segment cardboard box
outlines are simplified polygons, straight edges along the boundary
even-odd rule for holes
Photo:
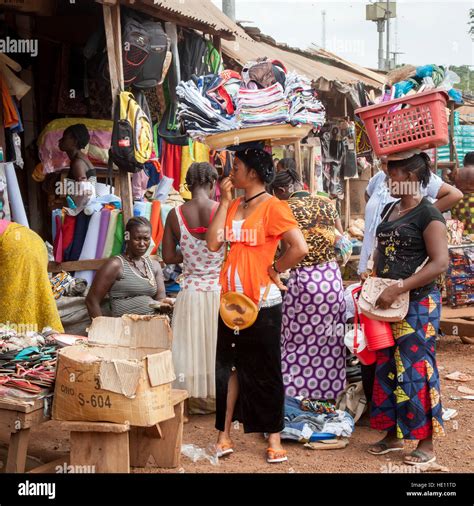
[[[100,317],[94,319],[89,331],[89,345],[70,346],[61,350],[58,357],[57,373],[53,406],[53,419],[73,421],[96,421],[122,423],[128,421],[130,425],[147,427],[174,417],[174,412],[171,400],[171,384],[175,379],[171,350],[172,336],[168,318],[164,316],[142,316],[128,315],[121,318]]]

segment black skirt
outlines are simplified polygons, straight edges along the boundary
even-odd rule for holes
[[[278,433],[284,429],[284,387],[281,369],[281,350],[280,346],[281,332],[282,304],[267,308],[262,308],[254,325],[236,335],[219,317],[216,359],[216,429],[224,431],[229,376],[236,370],[239,386],[239,395],[234,412],[233,420],[243,423],[245,433],[257,432]]]

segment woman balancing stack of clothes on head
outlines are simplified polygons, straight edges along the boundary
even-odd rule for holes
[[[186,185],[193,199],[168,213],[163,240],[163,258],[166,264],[183,264],[183,274],[181,282],[181,289],[176,299],[173,317],[173,358],[177,379],[176,387],[187,389],[190,397],[189,406],[189,414],[205,414],[215,411],[215,356],[220,293],[219,275],[224,255],[223,245],[215,252],[209,251],[205,239],[205,235],[218,207],[218,203],[212,199],[218,177],[217,171],[208,163],[192,163],[186,175]]]
[[[295,169],[292,168],[278,172],[271,186],[275,196],[287,201],[304,235],[309,248],[309,253],[299,265],[292,269],[283,304],[282,333],[282,368],[287,395],[294,397],[299,395],[316,399],[333,400],[344,390],[346,377],[344,335],[344,320],[345,308],[343,284],[340,270],[335,258],[335,229],[343,233],[341,223],[334,204],[329,198],[311,195],[302,189],[303,185]]]
[[[260,149],[246,149],[237,152],[230,176],[222,181],[220,205],[206,235],[207,244],[211,251],[220,251],[225,240],[230,242],[230,250],[221,272],[221,284],[223,293],[230,291],[243,293],[257,305],[264,299],[254,325],[235,333],[219,317],[216,359],[216,427],[219,432],[217,444],[220,457],[232,453],[234,449],[230,434],[232,420],[243,421],[245,432],[268,433],[267,461],[271,463],[287,461],[286,451],[281,446],[280,433],[284,426],[284,388],[281,367],[281,353],[280,349],[282,305],[281,290],[286,290],[280,279],[279,274],[297,265],[308,253],[307,245],[295,219],[287,204],[268,194],[265,190],[265,185],[271,183],[274,177],[274,167],[271,155]],[[285,252],[275,263],[274,256],[280,239],[288,245]],[[232,201],[232,188],[244,189],[244,196]]]
[[[388,432],[381,441],[370,448],[369,452],[376,455],[403,450],[403,440],[419,440],[417,449],[405,458],[407,465],[434,462],[433,435],[444,435],[440,394],[440,384],[436,360],[436,338],[440,323],[441,297],[434,280],[448,268],[447,232],[444,218],[440,211],[423,196],[421,189],[429,184],[431,174],[429,157],[422,152],[406,158],[388,162],[389,190],[395,201],[386,205],[381,213],[384,218],[377,228],[377,246],[374,259],[375,273],[378,277],[402,280],[383,291],[376,303],[382,309],[388,309],[401,293],[409,292],[410,300],[408,313],[403,321],[392,324],[395,346],[378,351],[372,400],[371,427]],[[416,270],[427,260],[426,264],[417,273]]]

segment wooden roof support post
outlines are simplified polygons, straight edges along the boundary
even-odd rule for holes
[[[106,40],[107,53],[108,57],[111,89],[113,102],[112,109],[112,118],[118,94],[124,87],[122,59],[121,29],[120,16],[120,3],[113,5],[109,5],[103,4],[103,11]],[[130,178],[130,173],[120,170],[119,175],[124,224],[133,216],[133,201]]]
[[[314,158],[315,148],[312,144],[309,147],[309,166],[310,178],[309,183],[310,193],[312,194],[316,192],[316,187],[315,189],[316,184],[315,177],[315,169]]]
[[[295,160],[297,168],[297,171],[300,178],[302,180],[303,167],[302,166],[303,162],[301,154],[301,145],[300,141],[296,141],[294,144],[295,154]]]

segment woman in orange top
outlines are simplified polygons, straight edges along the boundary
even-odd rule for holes
[[[219,431],[217,446],[219,457],[233,452],[233,445],[230,434],[232,420],[243,421],[245,433],[256,432],[269,433],[268,463],[287,461],[286,453],[281,446],[280,433],[284,426],[284,389],[281,368],[280,344],[282,299],[280,290],[286,290],[278,275],[295,266],[304,258],[308,251],[304,238],[287,204],[267,194],[264,187],[274,179],[274,169],[271,155],[260,149],[246,149],[236,153],[234,165],[229,177],[222,180],[220,205],[206,235],[208,247],[211,251],[218,251],[225,241],[230,242],[230,250],[221,272],[221,283],[223,292],[232,291],[242,292],[258,304],[261,300],[268,284],[270,290],[254,324],[237,335],[219,319],[216,358],[216,427]],[[289,246],[284,254],[277,262],[273,262],[277,246],[281,239]],[[232,188],[244,189],[245,196],[232,201]]]

